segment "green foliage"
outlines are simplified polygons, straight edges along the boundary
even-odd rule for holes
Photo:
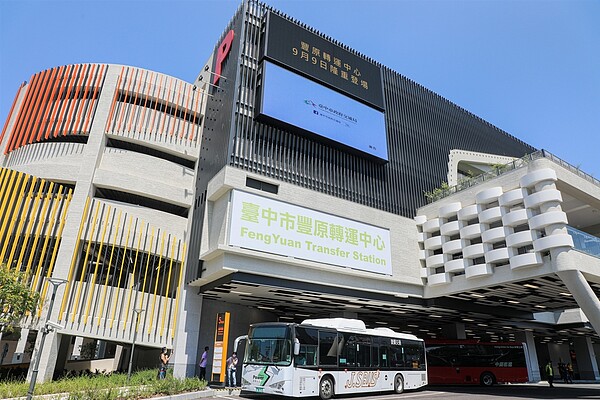
[[[83,359],[94,359],[96,354],[96,349],[97,345],[96,341],[92,341],[94,342],[89,342],[82,345],[81,347],[80,354],[80,358]]]
[[[79,400],[100,400],[139,399],[148,398],[158,395],[171,395],[180,393],[204,390],[207,382],[200,380],[196,377],[181,379],[173,378],[171,370],[167,375],[167,379],[161,380],[156,379],[157,369],[138,371],[132,374],[130,382],[127,382],[127,374],[122,373],[116,374],[75,377],[64,378],[56,381],[42,383],[35,386],[35,396],[49,394],[68,393],[68,399]],[[0,398],[8,398],[25,396],[30,385],[26,382],[5,382],[0,382]]]
[[[450,187],[448,183],[444,181],[445,182],[441,182],[440,186],[436,188],[429,192],[424,192],[425,197],[431,202],[438,200],[442,195],[450,189]]]
[[[14,325],[24,316],[35,311],[39,300],[39,293],[32,291],[29,287],[23,274],[16,270],[11,270],[5,265],[0,265],[0,305],[0,325],[9,328]]]
[[[492,164],[491,166],[493,170],[500,174],[504,172],[508,169],[508,165],[504,164]]]

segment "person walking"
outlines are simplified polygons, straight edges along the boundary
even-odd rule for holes
[[[201,380],[206,380],[206,369],[207,363],[209,346],[205,346],[203,354],[202,352],[201,358],[199,364],[200,371],[199,378]]]
[[[236,387],[236,373],[238,360],[236,351],[235,353],[234,351],[231,356],[226,360],[227,372],[227,379],[226,386],[232,387]]]
[[[549,387],[554,387],[553,385],[554,373],[551,360],[550,362],[549,360],[545,368],[545,371],[547,376],[548,384],[549,382]]]
[[[166,347],[162,347],[159,359],[160,363],[158,375],[158,379],[165,379],[166,377],[167,366],[170,359],[173,356],[174,352],[173,350],[170,355],[169,355]]]
[[[566,367],[564,363],[561,362],[563,361],[559,361],[558,366],[559,375],[561,379],[562,379],[564,383],[567,383],[566,371]]]
[[[573,383],[573,377],[574,373],[572,364],[570,363],[568,363],[566,367],[567,371],[567,375],[568,383]]]

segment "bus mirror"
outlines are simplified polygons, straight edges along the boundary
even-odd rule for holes
[[[299,355],[300,351],[300,343],[298,339],[296,338],[294,342],[294,347],[293,351],[295,356]]]

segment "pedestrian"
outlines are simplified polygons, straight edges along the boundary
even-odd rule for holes
[[[548,361],[547,366],[546,364],[545,371],[547,376],[548,384],[549,382],[549,387],[554,387],[553,384],[554,374],[553,370],[552,363],[551,361]]]
[[[201,380],[205,380],[206,378],[206,369],[207,363],[209,346],[205,346],[203,354],[202,352],[201,358],[199,364],[200,372],[199,379]]]
[[[236,351],[235,353],[234,351],[231,356],[226,360],[227,372],[227,379],[226,386],[232,387],[236,387],[236,372],[238,360]]]
[[[558,365],[559,375],[561,379],[562,379],[564,383],[567,383],[568,379],[567,378],[567,372],[565,364],[561,362],[559,362]]]
[[[566,367],[567,371],[568,384],[569,383],[573,383],[573,367],[571,363],[569,362]]]
[[[166,377],[167,366],[170,359],[173,356],[174,352],[172,350],[170,356],[166,347],[162,347],[160,355],[159,360],[160,361],[158,375],[158,379],[165,379]]]

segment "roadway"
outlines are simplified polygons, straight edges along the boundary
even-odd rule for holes
[[[430,400],[513,400],[536,399],[556,399],[575,400],[600,399],[600,383],[581,383],[569,384],[555,383],[553,388],[548,387],[546,381],[536,384],[524,384],[498,385],[488,388],[476,386],[435,386],[427,387],[417,391],[407,391],[399,395],[391,393],[380,393],[369,395],[336,396],[335,399],[359,400]],[[282,400],[282,397],[241,393],[237,390],[224,390],[215,390],[213,399],[228,400],[241,400],[245,399],[264,400]]]

